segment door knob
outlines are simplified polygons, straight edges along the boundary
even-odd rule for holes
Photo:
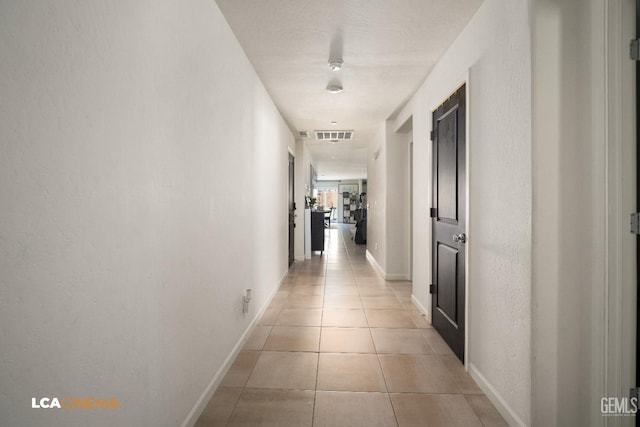
[[[466,241],[466,236],[464,233],[460,233],[460,234],[453,235],[453,241],[456,242],[465,243]]]

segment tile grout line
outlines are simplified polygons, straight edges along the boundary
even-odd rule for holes
[[[324,314],[324,310],[326,293],[326,282],[327,264],[328,263],[324,262],[324,270],[323,289],[321,310],[320,323],[320,331],[318,343],[318,347],[315,379],[314,394],[312,413],[311,422],[311,427],[314,427],[315,421],[316,405],[318,386],[319,367],[320,359],[320,352],[322,340],[322,326]]]
[[[364,272],[365,276],[361,276],[366,280],[369,276],[360,263],[354,263],[356,256],[360,255],[359,248],[356,246],[357,251],[350,251],[345,240],[348,228],[339,228],[333,232],[329,231],[330,235],[335,238],[339,236],[342,247],[334,247],[332,244],[319,259],[319,265],[309,264],[310,268],[302,269],[297,269],[295,278],[290,282],[290,286],[293,287],[303,283],[298,283],[299,278],[305,281],[309,279],[315,283],[321,282],[324,287],[322,291],[322,301],[320,305],[320,333],[318,339],[318,344],[317,351],[309,351],[309,353],[315,352],[317,355],[316,371],[314,389],[309,391],[314,391],[311,416],[311,427],[315,427],[316,415],[321,416],[322,412],[320,407],[320,411],[317,415],[316,410],[319,376],[319,365],[323,338],[324,320],[324,312],[327,308],[326,300],[327,296],[327,283],[329,282],[327,274],[331,273],[332,280],[338,278],[337,283],[341,282],[339,278],[345,273],[350,274],[354,279],[359,276],[358,271]],[[403,307],[402,311],[408,315],[414,328],[396,328],[392,327],[382,328],[391,330],[396,329],[414,329],[420,332],[421,341],[425,343],[439,362],[444,365],[445,371],[453,378],[455,386],[461,391],[443,393],[433,392],[429,393],[415,392],[395,392],[392,394],[405,395],[445,395],[462,396],[481,424],[484,425],[483,421],[480,417],[476,410],[468,401],[467,396],[483,396],[483,393],[472,393],[466,394],[462,392],[463,378],[458,378],[456,366],[451,367],[444,363],[447,358],[447,354],[436,353],[434,347],[423,331],[426,328],[421,328],[411,315],[410,310],[405,307],[400,298],[399,294],[402,289],[397,289],[392,286],[385,280],[383,283],[384,288],[391,291],[391,295],[394,299],[399,301]],[[369,331],[369,336],[373,345],[373,350],[375,354],[385,387],[385,393],[394,415],[395,423],[396,427],[399,426],[399,417],[389,390],[388,380],[382,367],[382,356],[387,355],[394,355],[415,354],[413,353],[380,353],[379,347],[374,339],[371,324],[363,303],[363,298],[360,294],[359,282],[356,279],[355,283],[357,295],[360,305],[359,309],[335,307],[334,310],[362,310],[365,319],[366,327]],[[294,295],[289,288],[283,302],[277,310],[275,314],[274,319],[270,324],[259,326],[268,326],[268,330],[267,337],[262,345],[261,349],[258,350],[258,360],[265,351],[266,344],[281,316],[290,301],[290,296]],[[240,399],[244,396],[246,397],[246,393],[248,382],[255,371],[257,364],[257,359],[256,364],[252,367],[242,387],[239,387],[240,391],[236,400],[224,424],[226,427],[230,426],[233,416],[237,414]],[[294,389],[286,388],[285,389],[256,387],[262,390],[276,390],[295,391]],[[290,353],[298,351],[292,350],[273,350],[273,351]],[[391,310],[383,308],[373,308],[369,311],[384,310]],[[354,328],[353,323],[348,323],[348,326],[341,326],[343,327]],[[337,263],[330,265],[329,261],[334,260],[333,254]],[[306,327],[306,325],[283,325],[286,326],[293,326]],[[346,263],[342,263],[343,256],[346,257]],[[352,252],[354,255],[354,259],[351,258]],[[344,255],[342,253],[342,249],[344,249]],[[350,241],[349,246],[353,245]],[[397,350],[395,347],[390,349]],[[302,272],[302,276],[298,275]]]
[[[229,415],[226,420],[224,426],[227,427],[232,418],[234,413],[236,410],[238,403],[244,392],[244,388],[243,386],[234,404],[233,408],[229,414]]]
[[[376,358],[378,361],[379,366],[385,385],[386,395],[392,410],[396,424],[396,426],[399,426],[399,422],[395,407],[394,407],[386,377],[380,358],[380,354],[376,345],[372,332],[372,328],[369,322],[369,319],[363,303],[362,302],[362,297],[360,296],[362,308],[365,318],[367,322],[369,333],[372,342],[376,353]],[[353,270],[353,265],[350,259],[350,264],[355,276],[355,270]],[[359,287],[357,292],[360,294]],[[385,284],[385,287],[389,286]]]

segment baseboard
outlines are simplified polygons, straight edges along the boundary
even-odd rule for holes
[[[526,425],[511,408],[488,380],[480,372],[471,362],[468,366],[469,373],[488,398],[493,404],[509,425],[512,426],[526,427]]]
[[[386,273],[384,270],[378,263],[374,256],[372,255],[368,249],[366,249],[366,256],[367,260],[371,263],[377,272],[385,279]]]
[[[215,374],[194,406],[188,414],[181,427],[193,427],[218,387],[237,356],[241,350],[257,322],[261,318],[287,276],[287,270],[278,282],[274,289],[268,297],[265,303],[256,314],[222,365]]]
[[[387,274],[383,277],[385,277],[385,280],[392,281],[407,281],[410,279],[409,278],[408,274]]]
[[[375,258],[367,248],[366,252],[366,256],[369,261],[380,275],[386,280],[393,281],[405,281],[409,280],[409,274],[389,274],[380,266]]]
[[[414,295],[411,296],[411,301],[422,314],[425,314],[425,317],[429,324],[433,323],[432,322],[431,312],[426,308],[425,308],[422,304]]]

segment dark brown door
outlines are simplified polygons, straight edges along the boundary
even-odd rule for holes
[[[434,327],[449,345],[461,361],[464,357],[465,317],[465,247],[466,201],[465,158],[465,86],[463,86],[433,112],[433,201],[432,222],[433,250],[432,322]]]
[[[294,158],[289,152],[288,173],[288,188],[289,232],[289,266],[294,262],[294,239],[295,217],[295,208],[296,210],[294,199]]]

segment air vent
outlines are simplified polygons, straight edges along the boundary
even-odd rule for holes
[[[298,132],[300,137],[303,138],[309,138],[309,132],[307,131],[300,131]]]
[[[352,140],[353,138],[354,131],[350,130],[341,130],[321,131],[315,130],[316,140],[323,141],[334,141],[332,142],[343,140]]]

